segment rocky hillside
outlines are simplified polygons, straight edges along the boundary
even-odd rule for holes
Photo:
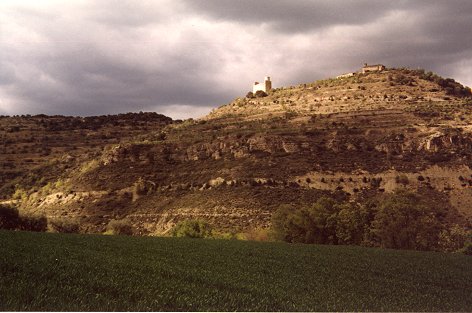
[[[443,199],[458,212],[463,224],[472,221],[472,102],[470,90],[452,80],[419,70],[390,69],[386,71],[355,75],[349,78],[324,80],[297,86],[274,89],[268,96],[259,98],[240,98],[215,110],[203,119],[172,123],[166,118],[154,116],[141,124],[138,114],[133,122],[106,126],[94,145],[90,142],[99,134],[85,129],[86,137],[75,129],[66,134],[78,134],[73,147],[62,145],[51,150],[55,158],[48,158],[50,164],[39,165],[43,152],[16,154],[4,145],[1,195],[8,201],[16,201],[22,210],[45,214],[51,219],[61,218],[79,221],[83,232],[102,232],[110,220],[127,217],[141,234],[165,233],[179,220],[190,218],[205,218],[218,229],[235,232],[269,225],[272,213],[282,205],[301,206],[313,203],[322,194],[329,193],[359,201],[367,197],[384,194],[400,188],[416,190],[433,198]],[[19,122],[21,138],[35,137],[34,133]],[[83,154],[85,139],[95,148]],[[25,169],[35,169],[40,174],[26,174]],[[44,128],[43,134],[52,140],[52,133]],[[15,166],[4,166],[9,163],[21,164],[19,172]],[[10,130],[4,128],[3,136],[8,136]],[[15,118],[3,118],[11,123]],[[30,147],[41,148],[29,142]]]
[[[35,115],[36,116],[27,115],[8,117],[0,115],[0,199],[8,199],[15,191],[15,186],[20,185],[25,188],[46,184],[51,180],[55,180],[65,169],[62,165],[82,161],[100,154],[103,148],[110,144],[139,140],[139,136],[151,132],[158,131],[168,124],[172,123],[172,119],[156,113],[130,113],[111,116],[79,117]]]

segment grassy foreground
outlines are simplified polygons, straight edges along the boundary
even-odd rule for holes
[[[121,311],[133,310],[172,311],[188,310],[193,311],[225,311],[229,310],[248,311],[345,311],[472,311],[472,258],[464,255],[387,250],[342,246],[301,245],[278,243],[264,243],[236,241],[84,235],[71,235],[0,231],[0,310]]]

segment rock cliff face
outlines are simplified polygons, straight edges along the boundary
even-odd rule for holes
[[[462,214],[464,224],[472,218],[472,101],[464,87],[455,93],[417,71],[391,69],[382,73],[371,73],[338,80],[327,80],[273,91],[265,98],[239,99],[214,111],[202,120],[168,123],[157,127],[150,124],[131,139],[112,142],[69,158],[56,159],[55,167],[62,170],[37,184],[29,182],[26,176],[19,180],[15,197],[22,209],[45,214],[51,218],[66,218],[79,220],[85,232],[102,232],[110,219],[129,218],[141,234],[166,233],[179,219],[204,218],[223,231],[239,231],[269,226],[272,213],[281,205],[302,206],[312,204],[321,194],[334,193],[358,202],[368,195],[387,193],[399,188],[416,190],[445,198]]]

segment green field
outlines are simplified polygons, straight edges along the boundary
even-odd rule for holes
[[[247,311],[359,311],[472,311],[472,258],[464,255],[375,249],[346,246],[329,246],[235,241],[90,235],[71,235],[0,231],[0,310],[123,311],[131,310],[174,311],[226,311],[230,310]]]

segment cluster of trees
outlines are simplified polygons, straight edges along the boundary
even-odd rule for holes
[[[153,112],[140,112],[138,113],[129,113],[113,115],[108,115],[85,117],[71,117],[58,115],[52,116],[48,116],[43,114],[32,116],[26,116],[26,118],[34,118],[39,119],[39,124],[49,131],[71,130],[76,129],[84,129],[97,130],[107,125],[111,125],[115,126],[131,124],[134,122],[135,125],[150,122],[168,124],[172,123],[172,119],[161,114]]]
[[[281,206],[272,216],[272,230],[268,233],[264,233],[265,238],[269,234],[273,239],[296,243],[357,245],[375,247],[418,250],[428,250],[454,252],[459,251],[472,255],[472,232],[461,225],[451,222],[449,209],[447,205],[416,193],[401,191],[390,195],[385,196],[381,199],[372,199],[364,203],[350,202],[344,197],[333,198],[325,196],[321,197],[311,206],[295,208],[287,205]],[[65,233],[78,233],[80,229],[78,224],[65,220],[53,220],[49,222],[44,216],[21,215],[16,208],[0,204],[0,229],[35,231],[49,231]],[[207,238],[220,238],[222,234],[215,233],[210,224],[202,220],[185,220],[176,224],[170,234],[176,237]],[[134,235],[132,223],[126,219],[109,221],[106,233],[118,235]]]
[[[46,217],[42,216],[26,215],[20,215],[18,210],[12,206],[4,205],[0,205],[0,229],[15,230],[35,231],[39,232],[46,231],[48,223]]]
[[[390,77],[389,75],[389,80],[401,85],[405,85],[412,86],[414,85],[415,81],[412,77],[401,74],[398,75],[394,77]]]
[[[267,97],[268,95],[267,93],[261,90],[257,90],[259,91],[256,91],[256,93],[250,92],[247,93],[246,98],[258,98]]]
[[[402,68],[398,70],[402,73],[395,76],[389,75],[389,80],[392,84],[397,83],[397,84],[413,86],[415,82],[415,80],[411,75],[417,76],[421,79],[436,83],[444,89],[448,95],[454,95],[460,97],[471,97],[472,93],[470,88],[462,85],[451,78],[444,78],[430,71],[427,72],[423,69],[416,69],[414,70],[410,69]]]
[[[0,205],[0,229],[44,232],[49,231],[59,233],[80,233],[80,225],[76,221],[69,219],[60,219],[62,218],[48,220],[45,216],[20,214],[17,208],[7,205]],[[108,224],[106,228],[106,234],[121,235],[133,235],[134,233],[132,223],[127,219],[119,219],[117,220],[113,219]]]
[[[288,206],[283,206],[274,214],[272,219],[273,229],[276,238],[289,242],[327,244],[336,244],[357,245],[388,248],[420,250],[455,251],[462,249],[472,250],[470,234],[461,226],[449,223],[446,218],[448,214],[447,209],[430,202],[415,193],[400,192],[379,200],[372,200],[363,204],[337,201],[331,198],[323,197],[311,206],[296,209]]]
[[[45,216],[39,215],[20,214],[17,208],[7,205],[0,205],[0,229],[13,230],[33,231],[38,232],[44,232],[49,231],[61,233],[79,233],[80,228],[78,223],[70,220],[60,219],[48,220]]]
[[[432,72],[426,72],[423,70],[418,70],[420,78],[426,80],[437,83],[439,85],[444,88],[447,94],[462,97],[468,97],[472,96],[471,88],[465,87],[451,78],[444,78]]]

